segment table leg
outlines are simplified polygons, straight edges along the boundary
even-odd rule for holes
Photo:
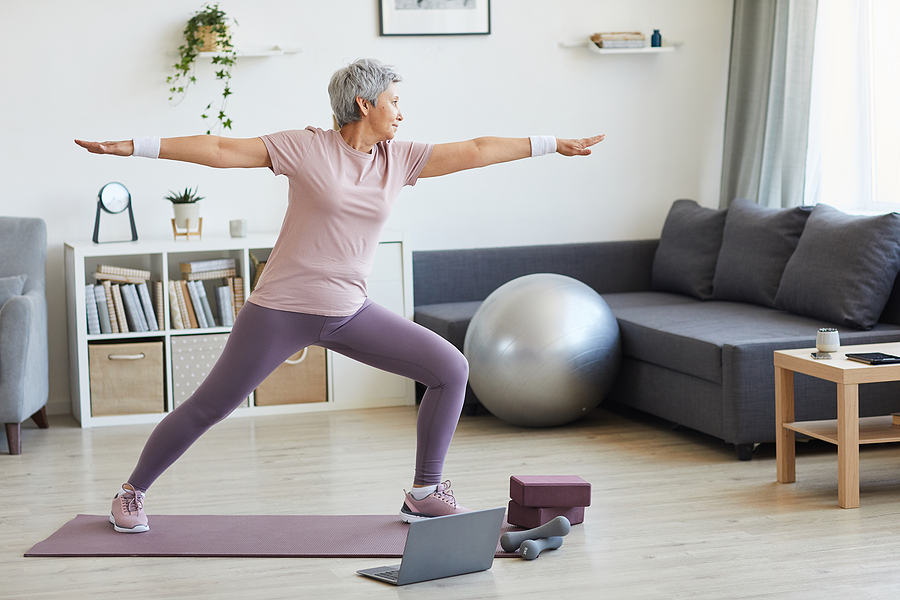
[[[775,377],[776,391],[775,395],[776,415],[776,451],[777,481],[783,483],[795,483],[795,435],[794,431],[784,428],[783,425],[794,421],[794,372],[785,368],[775,367]]]
[[[837,385],[838,405],[837,424],[838,430],[838,505],[843,508],[859,508],[859,426],[858,385]]]

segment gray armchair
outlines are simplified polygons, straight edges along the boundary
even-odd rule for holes
[[[0,422],[5,424],[10,454],[21,454],[21,423],[31,417],[41,429],[49,427],[46,412],[49,391],[47,306],[46,299],[46,269],[47,237],[45,221],[37,218],[0,217]]]

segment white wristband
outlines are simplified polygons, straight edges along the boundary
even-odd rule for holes
[[[555,136],[531,136],[530,139],[532,152],[530,156],[535,157],[542,156],[548,154],[555,153],[557,149],[557,144]]]
[[[137,137],[133,139],[133,156],[155,159],[159,158],[161,139],[158,137]]]

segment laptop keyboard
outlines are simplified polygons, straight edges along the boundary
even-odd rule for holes
[[[385,571],[378,572],[374,574],[381,577],[386,579],[390,579],[396,581],[399,575],[399,570],[387,570]]]

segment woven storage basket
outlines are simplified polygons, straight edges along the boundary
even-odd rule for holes
[[[165,399],[163,353],[163,341],[109,344],[93,343],[88,345],[91,401],[91,413],[93,417],[103,416],[160,413],[165,411]]]
[[[262,406],[322,402],[327,402],[326,365],[326,353],[324,348],[310,345],[305,356],[301,351],[293,356],[280,366],[256,389],[255,405]]]

